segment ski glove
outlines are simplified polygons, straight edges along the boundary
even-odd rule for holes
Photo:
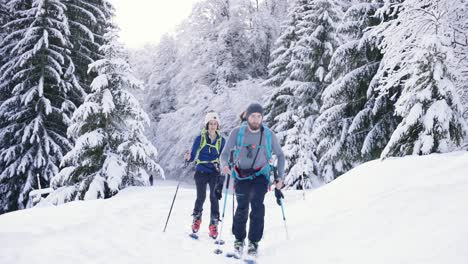
[[[218,185],[215,189],[215,195],[218,200],[220,200],[222,197],[222,184],[220,188]]]
[[[219,175],[218,178],[215,188],[215,195],[218,200],[220,200],[222,197],[222,191],[224,183],[225,176],[223,175]]]
[[[285,198],[284,197],[284,196],[281,191],[282,190],[280,190],[276,188],[275,189],[275,195],[277,204],[281,206],[281,199]]]

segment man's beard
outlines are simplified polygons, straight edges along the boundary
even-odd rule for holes
[[[261,123],[257,124],[252,124],[249,122],[248,121],[248,125],[250,129],[251,130],[255,131],[260,129]]]

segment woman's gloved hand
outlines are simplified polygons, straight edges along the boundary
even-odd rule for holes
[[[218,178],[215,188],[215,195],[218,200],[220,200],[222,197],[222,191],[225,179],[225,175],[219,175]]]

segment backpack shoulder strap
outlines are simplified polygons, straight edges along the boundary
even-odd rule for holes
[[[242,146],[245,133],[245,130],[247,126],[247,122],[244,121],[241,125],[237,135],[237,139],[236,143],[238,144],[235,144],[239,147],[241,147]]]
[[[266,149],[267,159],[270,160],[272,159],[272,133],[270,129],[267,126],[263,125],[265,135],[266,143]]]
[[[237,161],[240,155],[241,150],[243,145],[245,131],[247,124],[247,123],[245,120],[241,125],[238,132],[236,142],[236,147],[234,153],[234,160]]]
[[[201,151],[207,143],[206,142],[206,129],[203,129],[200,136],[200,143],[199,147],[195,156],[195,159],[196,163],[199,163],[199,155]]]

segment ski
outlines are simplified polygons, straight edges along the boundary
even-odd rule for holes
[[[224,245],[225,243],[225,241],[223,240],[216,240],[214,243],[214,244],[219,245]]]
[[[190,238],[197,240],[199,239],[199,235],[196,233],[192,233],[188,235],[190,236],[188,237],[192,237]]]
[[[241,255],[240,257],[239,253],[233,252],[227,252],[225,256],[229,258],[241,259]]]
[[[245,260],[244,258],[244,263],[247,264],[256,264],[257,262],[255,258],[246,258]]]

